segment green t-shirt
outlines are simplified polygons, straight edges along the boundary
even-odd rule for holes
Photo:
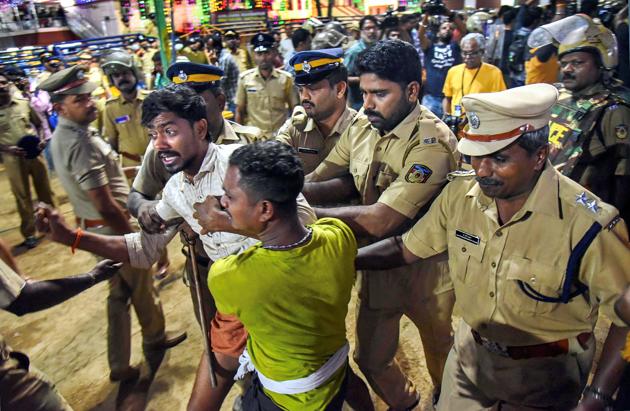
[[[301,247],[283,251],[265,249],[258,243],[239,255],[233,255],[216,261],[211,268],[208,283],[219,313],[237,315],[249,333],[247,349],[255,368],[267,377],[277,381],[291,380],[305,377],[317,370],[339,349],[346,343],[345,319],[355,277],[354,260],[357,253],[356,239],[349,227],[339,220],[328,218],[319,220],[312,225],[313,233],[311,240]],[[265,391],[270,398],[280,407],[287,410],[321,410],[329,403],[338,391],[345,375],[343,366],[328,382],[314,390],[302,394],[288,395]]]

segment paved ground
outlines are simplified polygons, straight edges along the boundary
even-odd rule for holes
[[[57,385],[61,392],[76,410],[114,410],[118,386],[109,382],[106,355],[106,306],[107,284],[100,284],[64,304],[45,311],[18,318],[8,313],[0,312],[0,330],[12,347],[28,354],[32,363],[47,374]],[[168,353],[148,393],[147,410],[184,410],[191,390],[198,361],[202,351],[201,335],[193,314],[189,293],[180,279],[164,287],[160,292],[168,329],[187,329],[189,339]],[[45,279],[84,272],[94,266],[95,260],[90,254],[78,251],[74,257],[67,247],[44,240],[37,248],[27,251],[17,249],[17,262],[24,274],[35,279]],[[396,356],[421,391],[423,398],[420,410],[430,410],[429,400],[432,387],[425,369],[420,340],[416,330],[408,320],[401,322],[401,346]],[[0,237],[12,247],[22,241],[17,228],[19,221],[4,172],[0,164]],[[169,247],[172,271],[180,273],[183,262],[179,240],[174,240]],[[138,325],[134,315],[132,362],[141,364],[141,341]],[[68,221],[73,221],[71,209],[57,179],[53,179],[53,187]],[[354,311],[351,307],[347,320],[350,342],[354,343]],[[383,403],[375,399],[378,411],[387,409]],[[224,409],[229,411],[234,394],[234,389]]]

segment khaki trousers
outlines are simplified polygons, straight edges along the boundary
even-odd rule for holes
[[[33,367],[29,367],[28,362],[28,358],[24,354],[13,352],[9,358],[5,360],[0,359],[0,410],[7,410],[52,411],[73,411],[69,405],[56,389],[53,383],[42,373]]]
[[[440,388],[445,363],[452,344],[452,334],[451,317],[455,299],[448,271],[448,265],[445,253],[431,259],[409,266],[386,271],[364,271],[362,274],[357,313],[357,341],[354,358],[374,391],[392,408],[407,408],[418,399],[418,394],[413,384],[404,374],[395,358],[399,337],[399,323],[402,315],[406,315],[418,328],[424,350],[427,367],[435,387]]]
[[[18,212],[21,220],[20,230],[22,235],[26,238],[35,235],[34,210],[31,195],[29,176],[32,180],[39,201],[52,205],[54,205],[53,193],[51,189],[46,166],[41,156],[31,159],[26,159],[17,157],[10,155],[5,155],[3,158],[7,175],[11,190],[15,198]]]
[[[109,281],[109,294],[107,298],[108,328],[108,360],[110,369],[113,373],[124,372],[129,366],[131,354],[131,327],[130,304],[132,304],[139,321],[146,355],[147,348],[162,341],[165,337],[165,320],[159,296],[154,286],[151,271],[132,267],[128,265],[124,265]],[[113,231],[107,227],[88,230],[100,234],[113,235]]]
[[[595,341],[593,337],[587,344],[587,349],[583,349],[575,338],[571,339],[569,354],[558,356],[515,360],[492,353],[475,342],[469,325],[462,320],[455,334],[455,343],[448,357],[442,387],[442,394],[437,407],[438,411],[526,410],[540,410],[567,411],[575,407],[586,384],[595,351]]]

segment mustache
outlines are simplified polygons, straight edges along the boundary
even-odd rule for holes
[[[497,180],[487,177],[476,177],[476,181],[481,185],[486,186],[499,186],[503,185],[503,183]]]
[[[301,105],[303,106],[304,104],[308,104],[314,107],[316,105],[309,100],[302,100]]]
[[[575,80],[575,76],[572,74],[570,74],[566,73],[568,74],[563,74],[562,78],[565,79]]]
[[[364,112],[365,116],[374,116],[379,117],[383,119],[384,119],[383,115],[377,111],[369,109],[364,110]]]
[[[162,151],[158,151],[158,156],[161,157],[172,155],[173,156],[179,156],[181,155],[177,152],[172,150],[166,150]]]

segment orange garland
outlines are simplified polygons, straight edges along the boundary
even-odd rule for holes
[[[630,362],[630,332],[629,332],[626,337],[626,342],[624,350],[621,353],[622,357],[628,362]]]

